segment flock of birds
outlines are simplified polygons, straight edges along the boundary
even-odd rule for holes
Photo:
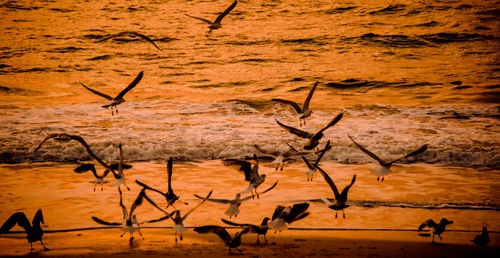
[[[229,205],[224,215],[236,218],[239,213],[239,207],[243,202],[257,198],[275,188],[278,181],[260,193],[256,189],[265,182],[266,174],[259,174],[259,161],[268,160],[276,166],[275,170],[283,170],[286,162],[299,156],[309,169],[303,173],[307,175],[307,181],[312,181],[314,174],[318,171],[332,190],[334,197],[333,202],[326,198],[322,198],[329,208],[336,211],[335,219],[338,211],[342,211],[343,218],[345,218],[344,209],[348,207],[347,203],[349,190],[357,180],[354,174],[351,181],[340,193],[333,179],[318,165],[322,158],[332,147],[331,142],[327,141],[323,148],[318,147],[325,131],[339,122],[343,116],[341,112],[322,128],[315,132],[309,132],[275,121],[279,126],[292,134],[308,140],[307,144],[302,147],[303,151],[299,151],[287,142],[288,149],[284,151],[266,150],[255,144],[255,149],[261,156],[256,155],[232,159],[224,159],[223,164],[229,166],[238,166],[239,171],[243,172],[248,183],[248,187],[235,195],[234,199],[218,199],[210,198],[212,190],[206,196],[194,195],[201,201],[182,215],[180,210],[173,205],[178,202],[188,205],[175,194],[172,187],[173,161],[171,156],[167,162],[168,187],[166,192],[156,189],[141,181],[134,180],[142,189],[128,210],[123,203],[121,185],[130,191],[125,180],[124,170],[129,169],[133,166],[124,163],[122,145],[118,144],[119,152],[119,163],[108,164],[96,155],[81,136],[62,133],[51,134],[45,137],[34,150],[35,153],[50,139],[62,142],[75,141],[80,143],[92,159],[96,160],[104,169],[103,173],[99,175],[93,163],[83,163],[73,170],[76,174],[91,171],[94,177],[94,191],[99,184],[102,192],[105,178],[111,173],[116,180],[113,186],[117,186],[120,201],[119,205],[122,211],[122,222],[109,222],[94,216],[91,218],[97,223],[109,226],[120,226],[122,231],[129,234],[131,243],[134,238],[133,233],[137,232],[142,236],[140,230],[142,225],[171,219],[175,224],[172,228],[175,233],[175,243],[183,238],[181,234],[187,230],[184,226],[184,222],[190,214],[207,201]],[[260,235],[267,242],[266,234],[268,230],[281,231],[287,229],[289,224],[304,218],[310,214],[307,210],[310,204],[306,202],[286,206],[278,205],[271,218],[265,217],[259,225],[244,223],[238,223],[224,219],[220,220],[227,225],[243,228],[232,237],[223,226],[211,225],[195,227],[194,231],[200,233],[213,233],[219,236],[229,248],[229,252],[241,244],[241,237],[248,233],[257,233],[257,242],[260,243]],[[24,213],[18,212],[12,215],[0,228],[0,234],[8,232],[16,224],[24,228],[27,234],[27,238],[33,252],[33,242],[40,241],[45,250],[49,250],[42,241],[43,230],[40,224],[44,222],[43,215],[41,209],[36,212],[31,225]],[[423,153],[429,147],[425,144],[397,159],[390,161],[385,161],[348,135],[349,139],[363,152],[379,163],[380,167],[371,171],[377,176],[377,181],[384,182],[384,177],[388,175],[392,164],[401,160]],[[91,92],[108,100],[108,104],[101,107],[111,109],[111,115],[118,114],[117,106],[125,101],[124,96],[140,82],[144,74],[142,70],[133,81],[117,95],[113,97],[93,89],[80,82],[83,87]],[[310,101],[319,82],[316,82],[309,92],[302,106],[291,100],[279,99],[272,99],[271,101],[291,106],[299,116],[299,127],[305,126],[307,118],[311,116],[312,111],[309,107]],[[139,222],[134,212],[145,200],[165,215],[157,219]],[[432,243],[436,234],[440,238],[446,227],[454,222],[443,218],[438,224],[431,219],[424,222],[417,230],[420,231],[427,227],[431,228]],[[237,6],[236,0],[212,22],[206,19],[185,14],[189,17],[200,20],[209,24],[209,33],[213,30],[221,28],[222,19]],[[126,31],[99,39],[100,42],[116,37],[125,36],[138,37],[148,41],[161,51],[153,40],[141,33],[130,31]],[[485,226],[480,234],[470,241],[479,246],[486,246],[490,240]],[[161,208],[146,193],[155,193],[165,197],[166,208]],[[315,162],[310,162],[304,155],[316,154]],[[174,211],[167,211],[171,206]],[[243,194],[251,194],[243,198]],[[423,233],[421,235],[431,235]]]

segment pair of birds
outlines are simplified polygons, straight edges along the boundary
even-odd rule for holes
[[[430,219],[421,224],[418,229],[419,232],[423,230],[424,228],[428,227],[431,229],[432,237],[432,243],[434,243],[434,239],[436,235],[442,240],[441,234],[446,230],[446,226],[447,226],[454,223],[455,222],[445,219],[447,218],[442,218],[438,224],[434,220]],[[487,228],[483,226],[481,233],[481,234],[475,236],[475,238],[471,240],[470,241],[474,243],[477,247],[482,246],[480,247],[484,247],[489,244],[490,240]],[[430,235],[424,233],[419,235],[424,236],[428,236]]]

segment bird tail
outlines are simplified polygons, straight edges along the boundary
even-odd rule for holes
[[[247,188],[240,193],[242,194],[246,194],[251,192],[254,188],[255,187],[251,184],[249,184]]]

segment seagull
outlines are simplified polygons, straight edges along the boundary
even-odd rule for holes
[[[123,165],[123,154],[122,145],[121,143],[118,145],[119,149],[119,153],[120,159],[118,165],[118,173],[113,173],[116,180],[113,186],[117,186],[119,187],[122,183],[130,192],[130,188],[126,185],[125,181],[125,177],[123,171],[124,166]]]
[[[94,183],[94,191],[95,193],[96,185],[99,184],[101,185],[101,191],[103,191],[104,178],[109,174],[110,170],[108,169],[106,169],[102,175],[98,175],[97,173],[94,165],[90,163],[87,163],[83,164],[74,169],[74,172],[79,173],[83,173],[91,170],[95,178],[95,180],[90,182]]]
[[[13,227],[17,224],[23,228],[27,234],[27,239],[31,246],[30,250],[32,253],[34,249],[33,246],[33,242],[40,241],[45,251],[50,250],[43,244],[42,237],[44,232],[41,227],[40,223],[44,224],[43,214],[40,208],[36,213],[33,219],[31,225],[26,216],[23,212],[17,212],[12,215],[7,220],[0,228],[0,234],[6,233]]]
[[[272,217],[272,221],[268,223],[269,227],[270,228],[275,230],[275,232],[285,230],[288,228],[288,224],[293,223],[291,222],[297,221],[304,218],[311,213],[305,211],[309,208],[309,203],[299,203],[292,206],[284,206],[278,205],[275,210]]]
[[[439,224],[438,224],[431,219],[428,220],[423,223],[419,226],[418,231],[422,231],[424,227],[430,227],[431,229],[431,233],[433,234],[432,239],[432,243],[434,243],[434,238],[437,234],[441,241],[442,239],[441,234],[444,232],[447,225],[453,224],[453,221],[450,221],[445,218],[442,218]]]
[[[208,225],[206,226],[196,227],[193,229],[195,232],[202,233],[212,233],[216,234],[224,241],[225,245],[229,247],[229,253],[232,254],[231,250],[233,249],[231,248],[236,248],[241,245],[241,236],[249,232],[249,228],[245,228],[241,231],[236,233],[233,238],[232,238],[224,227],[216,226],[212,225]],[[236,249],[239,251],[241,250]]]
[[[319,143],[319,140],[324,136],[323,133],[325,130],[339,122],[343,115],[343,113],[341,113],[335,117],[332,121],[323,128],[314,134],[283,124],[277,120],[276,121],[280,126],[291,133],[303,138],[310,139],[309,143],[305,146],[303,148],[307,150],[311,150],[315,148]]]
[[[322,158],[326,152],[332,148],[331,142],[329,140],[323,149],[319,151],[320,155],[316,158],[315,162],[312,164],[303,156],[301,154],[301,157],[306,165],[309,169],[303,173],[307,175],[307,181],[312,181],[313,179],[314,174],[315,174],[317,169],[316,166],[318,166],[319,163]]]
[[[383,182],[385,176],[391,173],[390,169],[393,163],[397,162],[403,159],[422,153],[427,150],[428,146],[425,144],[420,147],[416,150],[400,158],[387,162],[384,161],[376,155],[359,144],[348,134],[348,136],[355,145],[362,151],[374,159],[379,163],[381,167],[378,168],[373,170],[372,171],[373,174],[377,175],[377,181],[379,181],[379,178],[382,177],[381,182]]]
[[[155,43],[154,41],[145,35],[142,34],[134,31],[125,31],[105,37],[95,42],[95,43],[99,43],[107,40],[113,38],[123,36],[129,36],[133,38],[140,38],[144,39],[154,45],[158,50],[162,51]]]
[[[315,90],[319,82],[318,83],[317,81],[311,89],[306,99],[303,104],[302,108],[295,102],[288,100],[281,99],[275,98],[270,100],[273,101],[289,105],[291,105],[297,113],[298,114],[300,115],[299,120],[299,126],[302,126],[302,120],[305,127],[306,123],[305,119],[309,117],[312,113],[312,112],[309,108],[309,104]]]
[[[281,169],[279,170],[283,171],[284,166],[287,161],[293,159],[290,157],[297,155],[305,155],[309,153],[307,152],[299,152],[293,148],[293,147],[288,144],[286,144],[290,147],[286,150],[281,152],[277,151],[271,151],[263,149],[258,145],[254,143],[254,148],[259,152],[266,155],[270,155],[274,157],[275,159],[270,163],[277,166],[275,170],[277,171],[279,168],[281,163]]]
[[[482,233],[478,235],[472,240],[471,241],[479,247],[480,246],[484,247],[489,244],[490,240],[488,233],[488,231],[486,227],[483,227],[482,229]]]
[[[155,207],[161,210],[145,193],[144,189],[140,192],[133,203],[130,208],[130,214],[123,203],[122,192],[119,187],[118,190],[120,197],[120,201],[119,205],[122,209],[123,219],[122,223],[112,222],[108,222],[98,218],[92,215],[92,219],[96,222],[100,224],[111,226],[122,226],[121,231],[122,229],[123,233],[120,237],[123,237],[124,234],[128,232],[130,236],[131,242],[134,238],[132,233],[138,232],[142,238],[142,234],[140,231],[141,225],[143,224],[161,221],[170,218],[166,216],[159,219],[145,221],[139,223],[135,214],[133,214],[137,207],[141,205],[145,199],[151,204]]]
[[[192,18],[197,19],[206,23],[209,24],[209,32],[207,33],[211,33],[212,30],[218,29],[222,27],[221,24],[222,19],[232,10],[234,9],[237,4],[237,1],[234,1],[231,6],[230,6],[221,14],[212,22],[211,21],[204,18],[197,17],[186,14],[185,15]]]
[[[325,180],[333,191],[335,198],[335,203],[330,202],[328,199],[324,198],[321,199],[324,201],[328,206],[329,204],[329,208],[335,210],[336,212],[335,218],[337,218],[337,212],[338,210],[342,210],[343,216],[344,219],[345,217],[344,208],[350,207],[346,204],[348,197],[348,192],[351,187],[355,182],[356,178],[356,175],[354,175],[350,184],[343,189],[342,193],[339,193],[339,192],[334,182],[326,172],[322,169],[319,166],[315,165],[316,167],[321,173]]]
[[[221,199],[205,198],[198,195],[194,194],[194,196],[200,199],[203,199],[208,201],[217,203],[230,204],[229,208],[225,211],[225,215],[229,216],[230,219],[233,215],[236,219],[237,216],[240,212],[239,208],[242,202],[249,200],[252,198],[253,200],[253,195],[242,198],[241,197],[241,193],[237,193],[234,199],[231,200],[227,199]],[[273,185],[264,191],[259,194],[260,195],[265,193],[271,190],[277,185],[278,181],[276,181]]]
[[[257,187],[261,185],[265,180],[266,176],[265,174],[260,175],[258,172],[258,168],[259,162],[255,154],[254,157],[256,162],[254,166],[252,167],[251,163],[247,161],[243,160],[232,160],[233,164],[238,164],[238,162],[241,166],[239,170],[244,172],[245,176],[245,181],[249,182],[249,184],[247,188],[240,193],[242,194],[249,193],[249,191],[252,195],[252,199],[254,196],[254,192],[258,199],[259,198],[259,194],[257,192]],[[226,160],[227,164],[228,160]]]
[[[168,189],[166,193],[164,193],[147,185],[143,183],[136,179],[136,183],[148,190],[154,191],[164,196],[167,202],[167,209],[170,205],[174,206],[173,205],[179,198],[179,196],[175,195],[172,188],[171,183],[172,176],[173,170],[173,161],[172,157],[170,157],[167,163],[168,186]],[[187,205],[187,203],[183,202],[183,203]]]
[[[112,115],[114,115],[113,106],[116,111],[116,114],[118,114],[118,110],[116,106],[126,101],[123,98],[125,94],[136,86],[141,80],[143,76],[143,71],[141,71],[135,79],[123,90],[115,97],[114,98],[110,96],[100,92],[92,89],[80,82],[81,85],[91,92],[104,98],[105,98],[111,102],[101,107],[106,108],[111,107]]]
[[[270,219],[269,217],[265,217],[262,221],[260,225],[247,224],[243,224],[232,222],[222,218],[221,221],[229,225],[242,227],[243,228],[248,228],[250,233],[256,233],[257,235],[257,243],[261,244],[260,243],[259,235],[263,235],[264,238],[266,243],[268,242],[266,235],[269,228],[268,223]]]

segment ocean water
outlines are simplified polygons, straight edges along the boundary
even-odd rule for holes
[[[333,148],[323,159],[334,180],[340,177],[342,188],[356,172],[360,181],[352,187],[353,207],[345,212],[357,214],[350,225],[348,217],[341,226],[404,228],[431,217],[438,220],[442,214],[463,219],[457,228],[479,230],[483,222],[498,230],[500,142],[499,111],[499,5],[496,1],[239,1],[235,9],[223,19],[222,28],[207,35],[206,24],[188,17],[184,13],[213,19],[232,1],[5,1],[0,4],[0,155],[0,174],[6,180],[1,189],[7,195],[0,218],[4,218],[14,211],[29,209],[38,202],[56,217],[58,207],[68,212],[84,209],[85,220],[74,218],[60,223],[61,228],[92,224],[87,218],[98,205],[115,209],[117,193],[109,184],[105,186],[104,195],[91,201],[82,193],[99,195],[88,182],[91,177],[71,173],[75,163],[91,160],[79,143],[48,141],[37,153],[32,151],[46,135],[63,132],[82,136],[98,156],[109,162],[118,160],[118,144],[122,143],[126,161],[134,165],[128,184],[137,178],[153,180],[164,168],[161,164],[170,157],[195,170],[182,180],[181,191],[191,199],[208,169],[212,177],[202,190],[223,191],[228,199],[246,186],[238,174],[239,185],[225,189],[216,176],[231,177],[238,173],[225,167],[217,160],[253,155],[255,143],[267,149],[285,150],[287,142],[299,148],[307,142],[279,128],[275,120],[298,127],[298,117],[290,107],[271,102],[271,98],[284,98],[302,103],[313,84],[319,82],[310,105],[313,113],[303,130],[316,131],[341,112],[345,115],[338,124],[326,131],[323,141],[332,140]],[[276,204],[330,197],[331,192],[319,174],[309,186],[301,172],[304,166],[298,159],[289,172],[276,172],[267,163],[261,171],[270,174],[268,184],[276,180],[287,183],[270,192],[272,203],[262,204],[271,211]],[[374,162],[351,143],[347,134],[383,158],[396,158],[426,143],[430,147],[425,153],[406,159],[384,183],[378,183],[368,169]],[[143,70],[142,81],[125,96],[126,102],[118,106],[119,114],[112,116],[110,110],[103,109],[104,99],[87,91],[80,83],[113,96],[126,87]],[[305,220],[303,226],[331,227],[331,212],[319,202],[313,206],[319,213],[315,220]],[[96,43],[99,39],[123,31],[136,31],[152,37],[162,52],[144,40],[122,37]],[[43,174],[36,194],[27,199],[23,182],[37,173]],[[400,221],[397,214],[409,211],[402,207],[416,207],[419,211]],[[296,195],[296,188],[308,188],[313,183],[316,187]],[[247,218],[257,221],[261,216],[254,214]],[[251,211],[263,209],[256,202]],[[56,193],[43,195],[48,188]],[[383,220],[389,213],[391,221]]]

